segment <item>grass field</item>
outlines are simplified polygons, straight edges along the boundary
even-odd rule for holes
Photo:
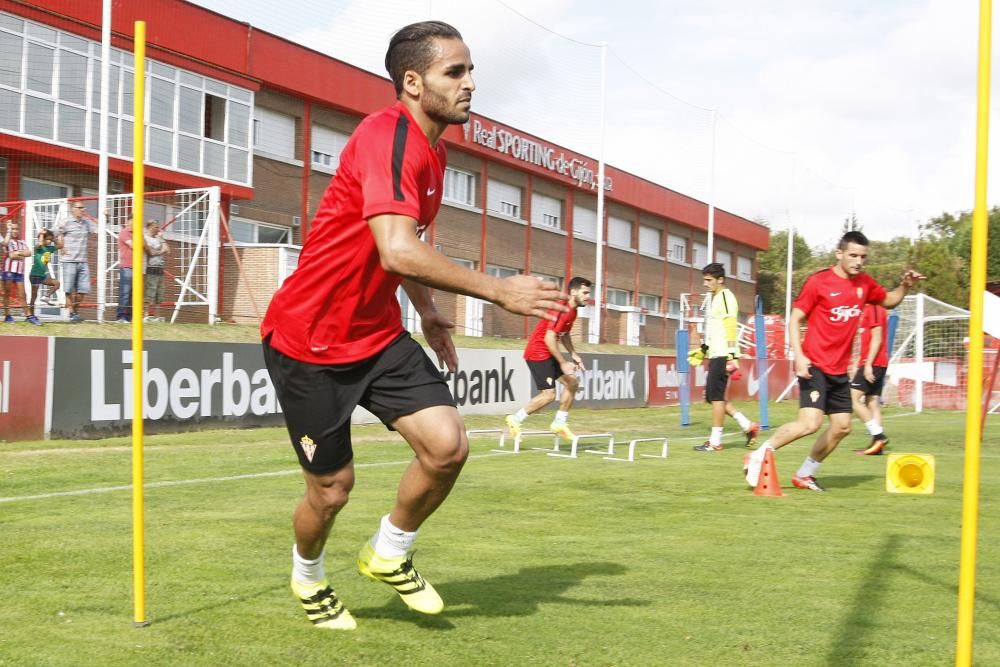
[[[707,432],[707,412],[697,405],[692,427],[680,429],[676,409],[575,411],[571,420],[577,431],[611,430],[619,437],[662,434],[671,437],[669,458],[615,463],[590,454],[571,461],[531,450],[516,456],[491,453],[494,440],[476,439],[462,478],[446,505],[424,526],[415,561],[449,606],[439,618],[410,613],[387,587],[364,580],[353,570],[353,557],[389,506],[410,450],[378,425],[355,429],[358,481],[352,501],[341,515],[328,548],[326,571],[360,625],[352,634],[312,629],[288,590],[291,511],[302,489],[283,430],[218,431],[149,437],[146,444],[147,629],[132,628],[131,575],[130,457],[127,439],[0,444],[0,582],[0,665],[695,665],[949,665],[954,656],[961,496],[963,414],[935,412],[914,416],[889,413],[886,423],[895,450],[937,455],[937,491],[931,497],[885,493],[885,457],[859,457],[850,451],[864,442],[860,425],[817,475],[830,491],[822,495],[789,488],[788,480],[807,452],[806,442],[779,451],[777,462],[787,498],[756,498],[745,487],[740,474],[743,449],[734,437],[719,454],[691,451]],[[975,656],[977,665],[1000,665],[1000,530],[1000,424],[993,417],[983,449]],[[772,427],[791,415],[791,405],[772,408]],[[473,417],[468,427],[496,426],[497,418]]]

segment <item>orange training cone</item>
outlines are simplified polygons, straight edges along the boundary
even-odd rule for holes
[[[785,495],[781,489],[774,459],[774,449],[768,448],[765,452],[764,458],[758,481],[753,493],[758,496],[766,496],[781,497]]]

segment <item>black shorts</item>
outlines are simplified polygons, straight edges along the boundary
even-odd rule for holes
[[[43,276],[35,275],[30,273],[29,278],[30,283],[33,287],[41,284],[45,281],[48,276],[47,275]]]
[[[800,397],[800,408],[814,408],[822,410],[826,414],[852,413],[852,405],[849,380],[847,374],[831,375],[825,373],[815,366],[810,366],[809,371],[813,377],[809,379],[798,377]]]
[[[539,391],[551,389],[555,389],[555,383],[563,374],[561,367],[557,360],[553,357],[549,357],[548,359],[539,361],[533,360],[526,360],[531,375],[536,387]]]
[[[442,405],[455,406],[454,400],[440,372],[420,346],[405,331],[382,351],[365,361],[344,365],[320,365],[296,360],[271,347],[267,338],[263,343],[264,358],[284,415],[290,438],[302,468],[316,474],[332,472],[350,463],[353,458],[350,427],[352,411],[359,405],[372,412],[391,430],[394,420],[429,407]]]
[[[887,371],[887,367],[877,367],[873,366],[874,382],[869,383],[865,377],[863,367],[859,368],[850,384],[851,389],[861,391],[866,396],[881,396],[883,389],[885,376]]]
[[[708,372],[706,381],[705,398],[706,402],[712,402],[725,401],[726,390],[728,384],[729,376],[726,371],[727,357],[714,357],[709,360]]]

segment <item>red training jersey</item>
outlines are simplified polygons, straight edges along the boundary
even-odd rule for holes
[[[553,357],[545,343],[546,331],[553,330],[558,337],[568,335],[577,317],[577,310],[573,307],[567,312],[562,312],[550,309],[547,314],[558,315],[556,321],[542,319],[538,324],[531,335],[525,349],[523,357],[530,361],[543,361]],[[564,306],[567,302],[561,302]]]
[[[400,306],[395,295],[403,277],[385,272],[367,219],[384,214],[404,215],[417,220],[418,236],[431,224],[440,207],[446,155],[443,141],[433,148],[415,120],[403,104],[399,102],[363,119],[341,153],[338,169],[321,201],[295,271],[274,295],[262,324],[262,337],[271,336],[270,344],[284,354],[301,361],[318,364],[344,364],[367,359],[381,351],[403,331]]]
[[[887,346],[887,310],[880,305],[870,304],[865,307],[860,326],[860,351],[857,366],[861,369],[865,364],[869,353],[873,328],[881,328],[881,344],[873,362],[873,367],[887,367],[889,360]]]
[[[863,308],[867,303],[879,304],[885,299],[886,290],[869,275],[863,272],[852,279],[839,277],[831,267],[815,273],[808,277],[793,305],[808,316],[808,327],[802,347],[804,353],[815,367],[830,375],[846,374],[852,353],[852,344],[859,325]]]

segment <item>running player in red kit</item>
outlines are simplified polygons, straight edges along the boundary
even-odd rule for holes
[[[435,590],[414,568],[411,551],[419,527],[448,496],[469,453],[464,424],[440,372],[403,327],[396,291],[401,285],[420,314],[425,338],[444,366],[456,371],[457,356],[449,331],[454,325],[437,313],[428,287],[486,299],[513,313],[551,318],[568,309],[557,302],[568,298],[553,284],[524,274],[501,279],[460,267],[418,238],[434,219],[440,207],[446,158],[442,135],[449,125],[467,123],[474,86],[470,53],[457,29],[441,22],[429,21],[405,26],[391,37],[385,61],[399,101],[363,119],[343,150],[337,171],[321,201],[296,269],[274,296],[262,325],[264,355],[305,480],[305,492],[294,513],[292,588],[314,626],[347,631],[356,627],[355,620],[331,588],[324,570],[324,549],[335,518],[347,503],[355,482],[350,419],[355,406],[361,405],[403,436],[416,454],[401,478],[395,503],[356,557],[360,574],[391,586],[410,609],[429,614],[440,613],[445,605]]]
[[[890,440],[882,428],[881,409],[880,402],[889,360],[888,350],[886,345],[887,315],[886,310],[880,306],[869,304],[865,309],[860,327],[860,357],[857,363],[857,369],[851,381],[851,393],[854,412],[863,423],[872,439],[870,445],[855,452],[864,455],[881,455]]]
[[[852,405],[847,371],[851,360],[852,346],[864,306],[870,303],[892,308],[902,300],[909,288],[925,276],[907,269],[898,288],[888,292],[863,270],[868,254],[868,240],[860,231],[851,231],[842,236],[836,252],[837,264],[813,274],[807,279],[794,303],[788,326],[794,355],[795,371],[799,379],[800,405],[797,419],[782,426],[756,450],[748,456],[745,466],[746,482],[756,487],[766,450],[770,448],[776,450],[800,438],[817,432],[822,427],[824,414],[829,416],[829,427],[819,436],[810,453],[791,481],[795,487],[820,492],[826,490],[817,483],[815,475],[822,462],[850,431]],[[801,338],[800,326],[808,319],[808,328],[804,343]]]
[[[577,309],[590,301],[592,282],[582,277],[574,277],[568,284],[570,299],[566,304],[569,312],[551,314],[558,316],[555,322],[543,320],[536,326],[526,346],[524,356],[535,384],[540,392],[515,414],[506,416],[506,423],[511,435],[515,438],[521,431],[521,425],[528,416],[542,409],[556,399],[556,381],[564,385],[559,408],[549,428],[554,433],[570,440],[575,436],[567,425],[568,412],[572,406],[579,383],[575,372],[582,367],[582,360],[574,349],[570,333],[577,316]],[[570,355],[569,361],[559,349],[559,342]]]

